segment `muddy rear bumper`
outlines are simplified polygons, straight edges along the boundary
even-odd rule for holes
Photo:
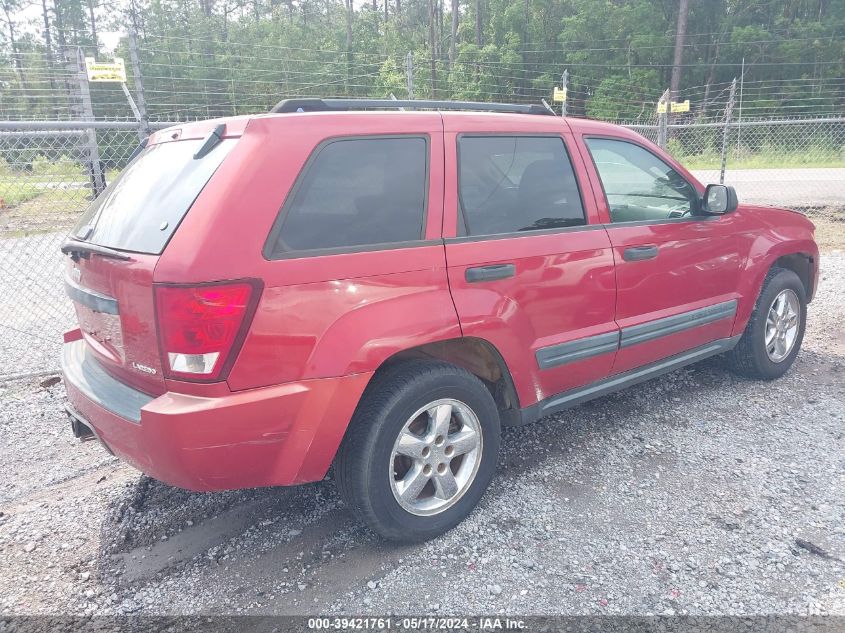
[[[108,374],[88,352],[84,340],[64,344],[62,365],[71,416],[87,427],[114,454],[153,478],[190,490],[205,491],[303,483],[324,477],[370,374],[359,374],[338,378],[316,379],[226,394],[211,398],[172,392],[153,397],[133,389]]]

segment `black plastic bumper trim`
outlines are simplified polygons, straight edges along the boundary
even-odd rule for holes
[[[114,414],[133,423],[141,423],[141,409],[154,399],[152,396],[132,388],[108,374],[93,356],[84,340],[64,344],[62,351],[61,366],[65,381],[80,391],[85,397]]]

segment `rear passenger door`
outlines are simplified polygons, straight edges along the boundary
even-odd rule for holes
[[[548,119],[548,131],[502,133],[466,132],[468,118],[459,118],[460,127],[444,115],[446,154],[444,232],[450,287],[464,335],[484,339],[495,345],[509,366],[522,408],[563,391],[603,378],[611,369],[617,345],[617,330],[614,320],[615,287],[611,246],[605,229],[598,223],[592,196],[583,196],[576,173],[584,167],[572,159],[568,131],[559,119]],[[469,121],[489,121],[490,116]]]

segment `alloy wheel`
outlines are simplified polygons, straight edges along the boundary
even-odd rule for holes
[[[768,311],[765,328],[765,344],[767,355],[772,362],[779,363],[786,359],[792,350],[798,337],[800,322],[800,313],[801,307],[797,294],[791,289],[787,288],[780,292],[773,301]]]
[[[440,399],[421,407],[405,423],[394,444],[390,461],[390,483],[395,499],[404,510],[415,515],[430,515],[439,514],[455,504],[471,486],[481,461],[483,442],[481,425],[477,416],[469,406],[455,399]]]

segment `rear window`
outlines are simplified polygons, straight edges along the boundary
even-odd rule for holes
[[[198,140],[170,142],[153,145],[139,154],[88,208],[73,231],[74,237],[96,244],[120,250],[151,254],[160,254],[194,201],[233,146],[237,139],[225,139],[201,159],[192,158],[204,141]]]
[[[270,257],[280,257],[305,251],[343,250],[421,240],[423,232],[427,183],[427,140],[422,137],[365,138],[334,140],[324,144],[310,161],[285,206],[270,241]]]

